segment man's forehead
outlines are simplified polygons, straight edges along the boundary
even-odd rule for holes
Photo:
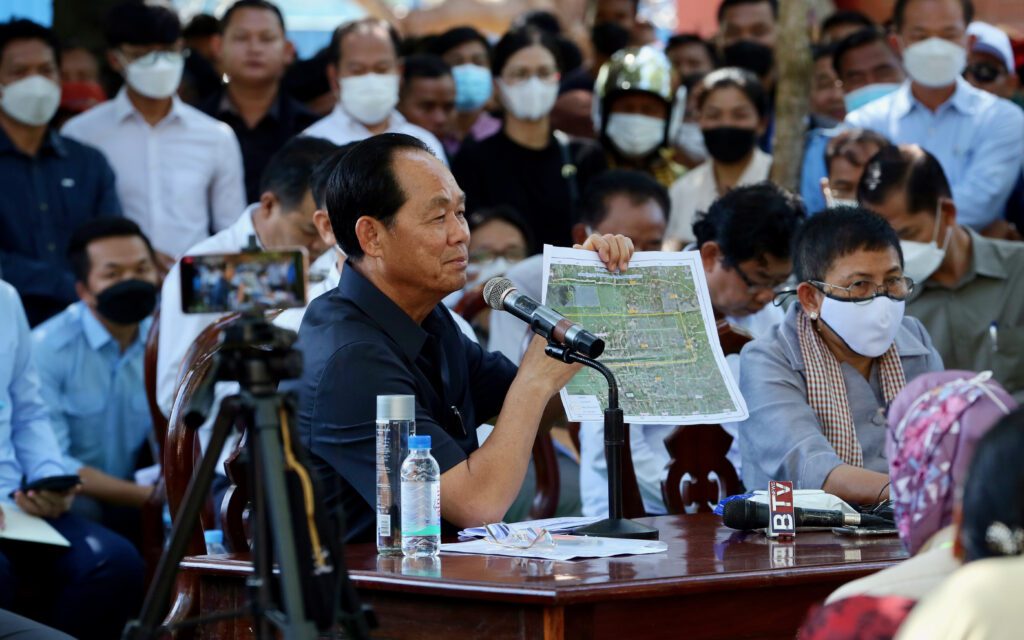
[[[56,61],[53,49],[47,42],[37,38],[25,38],[11,41],[0,52],[0,64],[35,62],[45,58],[46,61],[52,62]]]
[[[750,24],[765,21],[774,22],[774,15],[770,4],[767,0],[762,2],[744,3],[728,8],[723,15],[723,23],[727,24],[742,25]]]

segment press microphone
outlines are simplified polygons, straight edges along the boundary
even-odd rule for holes
[[[529,324],[532,330],[539,335],[558,344],[563,345],[589,358],[598,358],[604,349],[604,342],[592,333],[548,307],[519,292],[511,280],[503,277],[494,277],[487,281],[483,290],[483,295],[489,307],[496,310],[504,310]]]
[[[824,510],[795,507],[794,519],[796,528],[821,527],[830,528],[848,526],[894,526],[890,520],[869,514],[849,513],[838,510]],[[723,508],[723,523],[728,527],[741,530],[759,529],[768,528],[770,515],[768,504],[745,499],[728,501]]]

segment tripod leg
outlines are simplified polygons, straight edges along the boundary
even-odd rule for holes
[[[184,498],[174,522],[168,546],[161,558],[151,586],[147,594],[138,620],[129,622],[122,636],[123,640],[143,640],[155,637],[167,609],[180,562],[184,554],[208,495],[215,467],[223,449],[228,434],[233,427],[240,410],[239,396],[231,396],[222,401],[208,445],[197,470],[190,481]]]

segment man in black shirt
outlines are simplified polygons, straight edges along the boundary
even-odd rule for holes
[[[225,13],[222,19],[223,40],[221,48],[220,63],[229,82],[201,105],[203,111],[231,126],[237,136],[243,157],[247,203],[259,201],[259,184],[263,171],[272,155],[290,138],[316,121],[318,117],[297,101],[279,90],[286,67],[294,60],[294,49],[286,38],[282,14],[274,4],[265,0],[238,0]]]
[[[382,134],[360,142],[340,160],[328,181],[326,203],[337,240],[348,259],[337,289],[312,301],[303,320],[297,345],[304,355],[303,377],[285,386],[299,391],[298,430],[327,486],[327,502],[343,507],[349,541],[368,541],[374,532],[375,479],[375,399],[379,394],[410,394],[416,396],[416,432],[432,437],[432,453],[441,468],[441,516],[446,523],[463,528],[501,520],[521,487],[541,417],[549,401],[578,369],[544,356],[542,339],[535,339],[518,369],[502,355],[487,352],[460,332],[440,300],[465,285],[469,234],[464,213],[464,195],[447,168],[418,139],[402,134]],[[621,236],[593,236],[580,248],[595,249],[612,269],[624,269],[632,253],[632,242]],[[483,446],[478,448],[475,426],[497,416],[496,427]]]

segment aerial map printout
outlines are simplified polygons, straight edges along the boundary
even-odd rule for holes
[[[624,273],[609,273],[595,252],[544,245],[544,303],[603,339],[607,346],[598,360],[612,370],[618,383],[620,403],[626,423],[665,424],[715,424],[743,421],[749,413],[721,350],[699,252],[636,252]],[[560,393],[569,421],[600,421],[607,404],[607,383],[600,373],[585,367]]]

